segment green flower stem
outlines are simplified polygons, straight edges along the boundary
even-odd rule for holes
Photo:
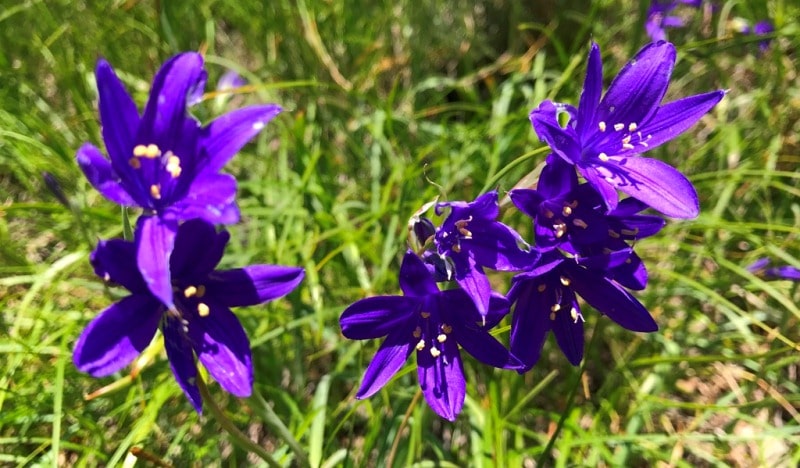
[[[280,438],[287,443],[296,456],[297,463],[303,468],[307,468],[311,466],[308,456],[300,444],[295,438],[283,422],[274,411],[270,405],[258,391],[254,389],[252,400],[255,400],[262,411],[262,418],[278,436]]]
[[[198,374],[196,380],[197,385],[204,403],[225,431],[227,431],[231,437],[231,441],[240,448],[254,453],[262,459],[271,467],[276,468],[282,467],[266,450],[251,440],[235,426],[231,420],[224,414],[222,410],[213,399],[208,390],[202,377]]]
[[[601,320],[598,320],[595,325],[590,342],[585,349],[585,354],[577,375],[575,376],[574,383],[567,398],[567,405],[560,417],[558,424],[553,434],[549,440],[545,448],[537,460],[536,466],[550,466],[548,458],[557,439],[573,406],[575,396],[580,385],[581,380],[587,361],[586,357],[588,351],[592,349],[600,328],[600,324]]]

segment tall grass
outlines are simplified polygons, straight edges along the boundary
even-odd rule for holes
[[[646,40],[642,28],[644,5],[632,2],[546,2],[526,6],[504,1],[318,1],[76,2],[56,0],[20,2],[0,9],[0,315],[0,465],[131,465],[146,458],[173,465],[246,465],[260,460],[232,444],[212,417],[196,415],[175,384],[164,356],[156,353],[136,377],[90,378],[74,369],[70,351],[85,324],[121,294],[94,278],[87,257],[97,239],[122,235],[120,211],[90,188],[74,162],[74,152],[84,140],[101,144],[92,71],[100,55],[113,64],[141,106],[146,98],[150,78],[163,59],[183,49],[204,50],[212,83],[228,68],[241,73],[254,87],[225,104],[211,97],[194,110],[205,121],[227,106],[275,101],[287,109],[225,169],[238,178],[243,222],[233,227],[224,267],[254,262],[305,266],[304,286],[284,300],[236,311],[251,338],[256,377],[254,398],[239,401],[210,384],[211,394],[237,426],[284,465],[300,462],[271,421],[273,411],[316,466],[522,466],[543,465],[796,466],[800,460],[800,390],[797,383],[800,342],[800,293],[793,282],[761,278],[744,268],[760,256],[800,267],[799,96],[797,60],[800,7],[789,1],[772,0],[762,9],[737,1],[692,17],[686,28],[669,32],[680,53],[669,96],[682,96],[719,88],[731,90],[721,104],[688,133],[652,153],[690,175],[702,199],[702,215],[695,221],[670,223],[663,233],[636,246],[651,271],[650,287],[637,296],[655,316],[661,331],[644,336],[620,329],[598,314],[587,312],[587,352],[582,368],[572,368],[550,339],[536,368],[524,375],[489,369],[467,359],[468,400],[456,423],[440,420],[423,404],[411,364],[370,400],[354,400],[359,380],[378,344],[347,341],[340,335],[337,318],[346,304],[371,294],[394,294],[408,216],[431,199],[471,199],[491,187],[507,191],[535,169],[546,153],[527,122],[527,112],[545,98],[577,103],[590,39],[602,44],[607,80]],[[727,21],[737,16],[756,20],[769,15],[779,26],[769,49],[761,54],[755,39],[731,33]],[[43,183],[42,171],[55,175],[71,206],[61,205]],[[509,211],[507,221],[526,233],[526,221]],[[83,397],[117,381],[116,387],[89,401]],[[496,334],[507,341],[507,325]]]

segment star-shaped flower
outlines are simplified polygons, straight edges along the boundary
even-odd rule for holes
[[[497,220],[499,213],[498,196],[497,191],[491,191],[480,196],[472,202],[459,201],[438,203],[435,209],[440,216],[448,207],[450,212],[435,233],[434,243],[440,256],[453,264],[453,278],[474,301],[479,312],[484,315],[488,312],[491,293],[491,285],[482,268],[489,268],[500,271],[518,271],[535,261],[536,257],[527,249],[527,245],[516,231]]]
[[[97,276],[125,287],[132,293],[106,309],[88,325],[76,343],[73,358],[78,369],[99,378],[118,371],[130,363],[150,344],[158,328],[162,330],[170,365],[177,381],[197,411],[201,412],[202,400],[196,383],[197,373],[195,355],[224,390],[240,397],[250,396],[252,388],[253,374],[249,341],[244,330],[230,308],[264,303],[288,294],[303,280],[303,268],[271,265],[254,265],[238,269],[215,271],[229,237],[227,232],[216,233],[214,226],[200,219],[184,222],[179,228],[170,260],[171,287],[175,292],[174,303],[169,306],[151,292],[137,266],[136,257],[137,246],[133,242],[121,240],[101,241],[90,257]]]
[[[565,257],[555,249],[543,255],[535,267],[514,277],[508,297],[515,305],[511,325],[511,353],[524,364],[520,372],[528,371],[538,361],[547,333],[552,331],[561,350],[573,365],[578,365],[583,357],[584,341],[583,318],[577,296],[581,296],[587,303],[626,329],[641,332],[657,331],[657,325],[643,305],[615,281],[605,274],[605,269],[619,266],[628,258],[628,254],[621,251],[580,260]]]
[[[163,65],[154,79],[149,100],[141,114],[108,62],[101,59],[95,67],[103,138],[110,159],[105,158],[98,148],[87,142],[77,152],[77,162],[92,185],[106,198],[120,205],[145,209],[140,221],[141,244],[149,246],[146,252],[140,251],[138,255],[138,268],[151,292],[170,308],[174,305],[168,264],[179,222],[188,219],[201,218],[213,223],[228,224],[238,221],[239,213],[235,203],[236,181],[232,176],[220,173],[221,168],[282,109],[273,104],[246,107],[226,114],[203,126],[187,112],[187,106],[200,100],[206,79],[202,55],[190,52],[174,56]]]
[[[386,336],[385,340],[367,368],[357,395],[358,399],[368,398],[382,388],[403,365],[411,353],[416,350],[419,382],[426,400],[432,409],[443,418],[453,421],[461,410],[464,402],[466,386],[459,346],[480,361],[496,367],[515,368],[519,366],[505,347],[487,332],[508,313],[508,301],[500,295],[492,294],[485,317],[486,325],[468,294],[459,289],[440,291],[424,262],[410,250],[403,259],[399,280],[404,296],[376,296],[360,300],[346,308],[339,320],[344,336],[351,339],[372,339]]]
[[[699,202],[695,189],[685,176],[672,167],[658,160],[639,156],[639,154],[663,144],[689,129],[723,97],[725,92],[720,90],[676,100],[662,105],[676,58],[675,46],[667,42],[659,41],[647,45],[624,67],[613,81],[606,93],[602,95],[602,66],[599,46],[593,43],[589,55],[586,76],[578,108],[565,104],[544,101],[529,115],[537,135],[550,146],[553,152],[569,163],[575,165],[580,173],[602,196],[609,209],[614,209],[619,201],[615,187],[668,216],[679,218],[695,218],[699,211]],[[558,116],[561,112],[568,114],[569,120],[564,127],[559,123]]]

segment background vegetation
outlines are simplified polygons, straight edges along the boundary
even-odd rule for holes
[[[211,393],[239,428],[287,465],[298,461],[270,423],[267,401],[315,465],[525,466],[544,465],[795,466],[800,462],[799,309],[796,283],[760,278],[744,268],[761,256],[800,268],[800,109],[798,4],[792,1],[728,2],[698,11],[683,8],[688,26],[668,32],[680,53],[669,97],[727,88],[729,96],[687,134],[652,153],[688,173],[701,195],[702,215],[695,221],[670,223],[663,233],[636,246],[652,274],[649,288],[638,295],[662,328],[649,336],[624,331],[596,313],[587,312],[587,357],[582,369],[571,367],[551,339],[539,364],[527,375],[491,370],[467,359],[468,401],[455,424],[438,419],[420,399],[412,364],[369,401],[354,400],[362,372],[379,343],[350,342],[340,335],[337,318],[346,305],[369,294],[396,294],[396,274],[405,243],[405,221],[419,206],[438,195],[450,200],[471,199],[491,187],[508,190],[539,165],[546,153],[529,125],[527,113],[545,97],[577,103],[590,38],[601,44],[607,81],[647,39],[642,29],[647,2],[466,0],[324,1],[313,0],[156,2],[136,1],[0,0],[0,392],[0,464],[87,466],[140,463],[242,465],[261,461],[233,445],[214,419],[195,414],[173,380],[165,358],[159,354],[132,379],[88,401],[85,397],[118,379],[95,379],[77,372],[70,359],[73,345],[86,323],[122,293],[94,278],[87,258],[97,239],[121,235],[120,211],[89,187],[73,159],[82,141],[101,144],[92,71],[97,57],[107,57],[143,105],[152,75],[164,59],[182,50],[205,50],[211,83],[229,68],[240,73],[254,86],[228,100],[211,96],[195,111],[204,120],[246,102],[278,102],[287,109],[226,168],[239,179],[243,222],[233,227],[225,267],[255,262],[306,266],[307,281],[284,301],[237,311],[251,338],[256,370],[255,397],[238,401],[211,384]],[[758,39],[733,32],[734,19],[772,19],[778,27],[768,50],[759,52]],[[54,174],[70,206],[61,205],[41,178],[43,170]],[[526,232],[530,229],[519,214],[508,212],[504,220]]]

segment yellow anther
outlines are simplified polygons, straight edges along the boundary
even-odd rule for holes
[[[459,233],[464,236],[468,238],[470,238],[472,237],[472,233],[468,230],[467,229],[462,227],[458,229]]]
[[[452,248],[453,251],[457,253],[459,253],[461,252],[461,248],[459,244],[455,244]]]
[[[622,145],[624,149],[628,149],[631,150],[636,148],[632,145],[633,144],[628,143],[625,143]]]
[[[562,210],[562,215],[566,217],[571,215],[572,213],[572,208],[568,206],[564,206]]]
[[[198,285],[197,288],[196,297],[201,298],[205,295],[206,289],[204,285]]]
[[[631,132],[635,132],[638,127],[636,123],[634,122],[633,122],[629,124],[628,129]]]
[[[578,205],[578,200],[574,200],[566,205],[570,207],[570,208],[575,209]]]
[[[601,132],[605,132],[607,127],[606,123],[604,121],[600,121],[598,124],[599,129]]]
[[[133,151],[133,155],[136,157],[141,157],[147,154],[147,147],[144,145],[138,145],[134,147]]]
[[[618,123],[614,125],[614,129],[615,131],[619,131],[624,129],[624,124],[622,123]]]
[[[169,158],[168,156],[166,167],[167,172],[169,172],[173,178],[177,178],[181,174],[182,170],[180,163],[180,159],[176,156],[170,152],[168,152]]]
[[[204,303],[200,302],[202,303],[198,303],[197,308],[198,313],[201,317],[205,317],[209,315],[210,311],[210,309],[208,305]]]
[[[184,297],[189,298],[197,294],[198,289],[194,286],[188,286],[184,291]]]
[[[153,144],[149,144],[145,149],[145,151],[143,155],[142,156],[150,159],[154,159],[160,156],[161,152],[157,145]]]
[[[560,304],[558,303],[557,303],[550,307],[551,312],[556,313],[554,312],[558,312],[561,308]]]
[[[547,286],[545,285],[547,284],[543,283],[539,285],[538,284],[537,291],[541,293],[545,291]]]
[[[553,225],[553,228],[555,232],[555,236],[558,238],[562,237],[566,232],[566,226],[567,225],[562,222],[561,223],[557,223]]]
[[[573,220],[573,224],[576,226],[580,228],[585,229],[589,226],[588,225],[586,222],[579,218],[577,218]]]
[[[150,193],[153,198],[157,200],[161,198],[160,185],[156,184],[150,186]]]
[[[571,318],[572,318],[574,323],[577,323],[579,316],[578,312],[573,306],[570,311]]]
[[[620,234],[615,231],[611,229],[609,229],[608,232],[609,236],[616,239],[619,238],[620,238]]]
[[[628,236],[634,236],[638,234],[639,230],[639,228],[636,228],[632,230],[628,229],[621,229],[621,234]]]
[[[447,338],[446,334],[442,333],[437,336],[437,340],[439,343],[443,343],[445,342]]]
[[[550,320],[553,321],[555,320],[556,316],[557,315],[553,312],[551,312],[551,314],[549,316]]]
[[[424,311],[420,313],[420,314],[423,319],[427,319],[429,318],[431,314],[428,312],[424,312]]]
[[[570,286],[571,282],[570,279],[564,276],[561,276],[560,279],[561,284],[566,287],[566,286]]]
[[[421,339],[416,345],[416,349],[419,351],[423,350],[425,348],[425,344],[424,340]]]
[[[452,326],[451,326],[447,324],[442,324],[441,329],[445,334],[448,334],[452,332]]]
[[[545,217],[546,217],[549,219],[554,217],[554,213],[550,210],[549,209],[545,209],[544,213]]]
[[[413,332],[412,334],[414,338],[415,338],[419,339],[421,336],[421,327],[417,326]]]
[[[131,157],[128,162],[129,162],[129,164],[132,168],[137,169],[141,168],[141,164],[140,160],[136,157]]]
[[[600,154],[599,152],[598,159],[599,159],[604,162],[608,161],[609,159],[608,155],[606,153],[602,152]]]
[[[431,355],[435,358],[436,358],[441,355],[441,351],[439,350],[435,347],[431,347],[430,352]]]

